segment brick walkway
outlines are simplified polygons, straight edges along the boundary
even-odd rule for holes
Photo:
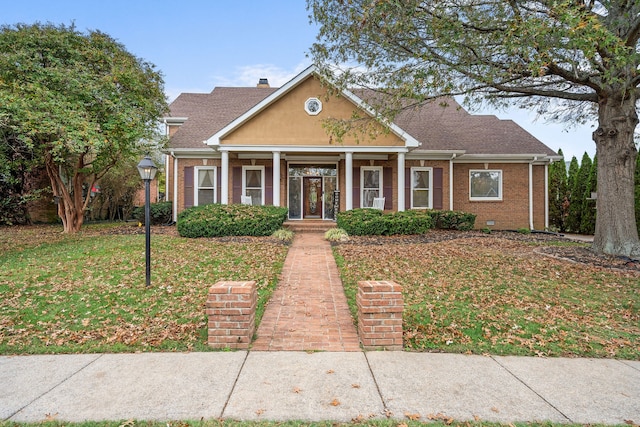
[[[360,351],[358,336],[349,311],[336,264],[331,252],[331,247],[320,232],[297,233],[287,255],[279,283],[267,307],[257,332],[257,338],[252,346],[252,350],[263,351],[310,350],[329,351]]]

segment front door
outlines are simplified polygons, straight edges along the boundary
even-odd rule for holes
[[[322,177],[304,177],[303,182],[303,214],[304,218],[322,218],[323,201],[322,194]]]

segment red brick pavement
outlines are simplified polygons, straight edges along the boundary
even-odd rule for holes
[[[257,332],[257,338],[252,346],[252,350],[263,351],[284,351],[289,350],[314,351],[361,351],[358,336],[348,306],[335,261],[332,255],[330,244],[323,238],[323,233],[317,232],[297,233],[289,250],[277,288],[267,306]]]

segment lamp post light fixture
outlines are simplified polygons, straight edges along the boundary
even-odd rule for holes
[[[154,178],[158,169],[151,157],[147,155],[140,162],[137,166],[140,175],[145,184],[145,229],[146,243],[145,247],[146,263],[146,287],[150,286],[151,273],[150,250],[150,183]]]

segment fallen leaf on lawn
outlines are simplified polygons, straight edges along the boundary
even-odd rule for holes
[[[299,393],[303,390],[297,387],[294,387],[293,390],[294,393]]]
[[[493,407],[490,409],[494,412],[498,413],[500,412],[498,408],[497,407]]]
[[[413,414],[405,412],[405,417],[406,417],[410,420],[415,421],[419,420],[421,418],[420,414],[417,413]]]
[[[59,414],[59,413],[56,412],[55,414],[46,413],[45,416],[45,421],[52,421],[56,419]]]
[[[334,398],[331,402],[331,405],[334,406],[339,406],[341,404],[339,400],[335,399]]]
[[[262,415],[265,411],[264,409],[259,409],[254,412],[258,415]]]
[[[360,385],[355,383],[351,385],[353,389],[354,388],[359,389],[360,387]]]
[[[135,421],[133,419],[129,419],[121,424],[120,425],[119,427],[133,427],[135,425]]]
[[[328,374],[333,374],[334,372],[335,371],[331,369],[326,372]]]

